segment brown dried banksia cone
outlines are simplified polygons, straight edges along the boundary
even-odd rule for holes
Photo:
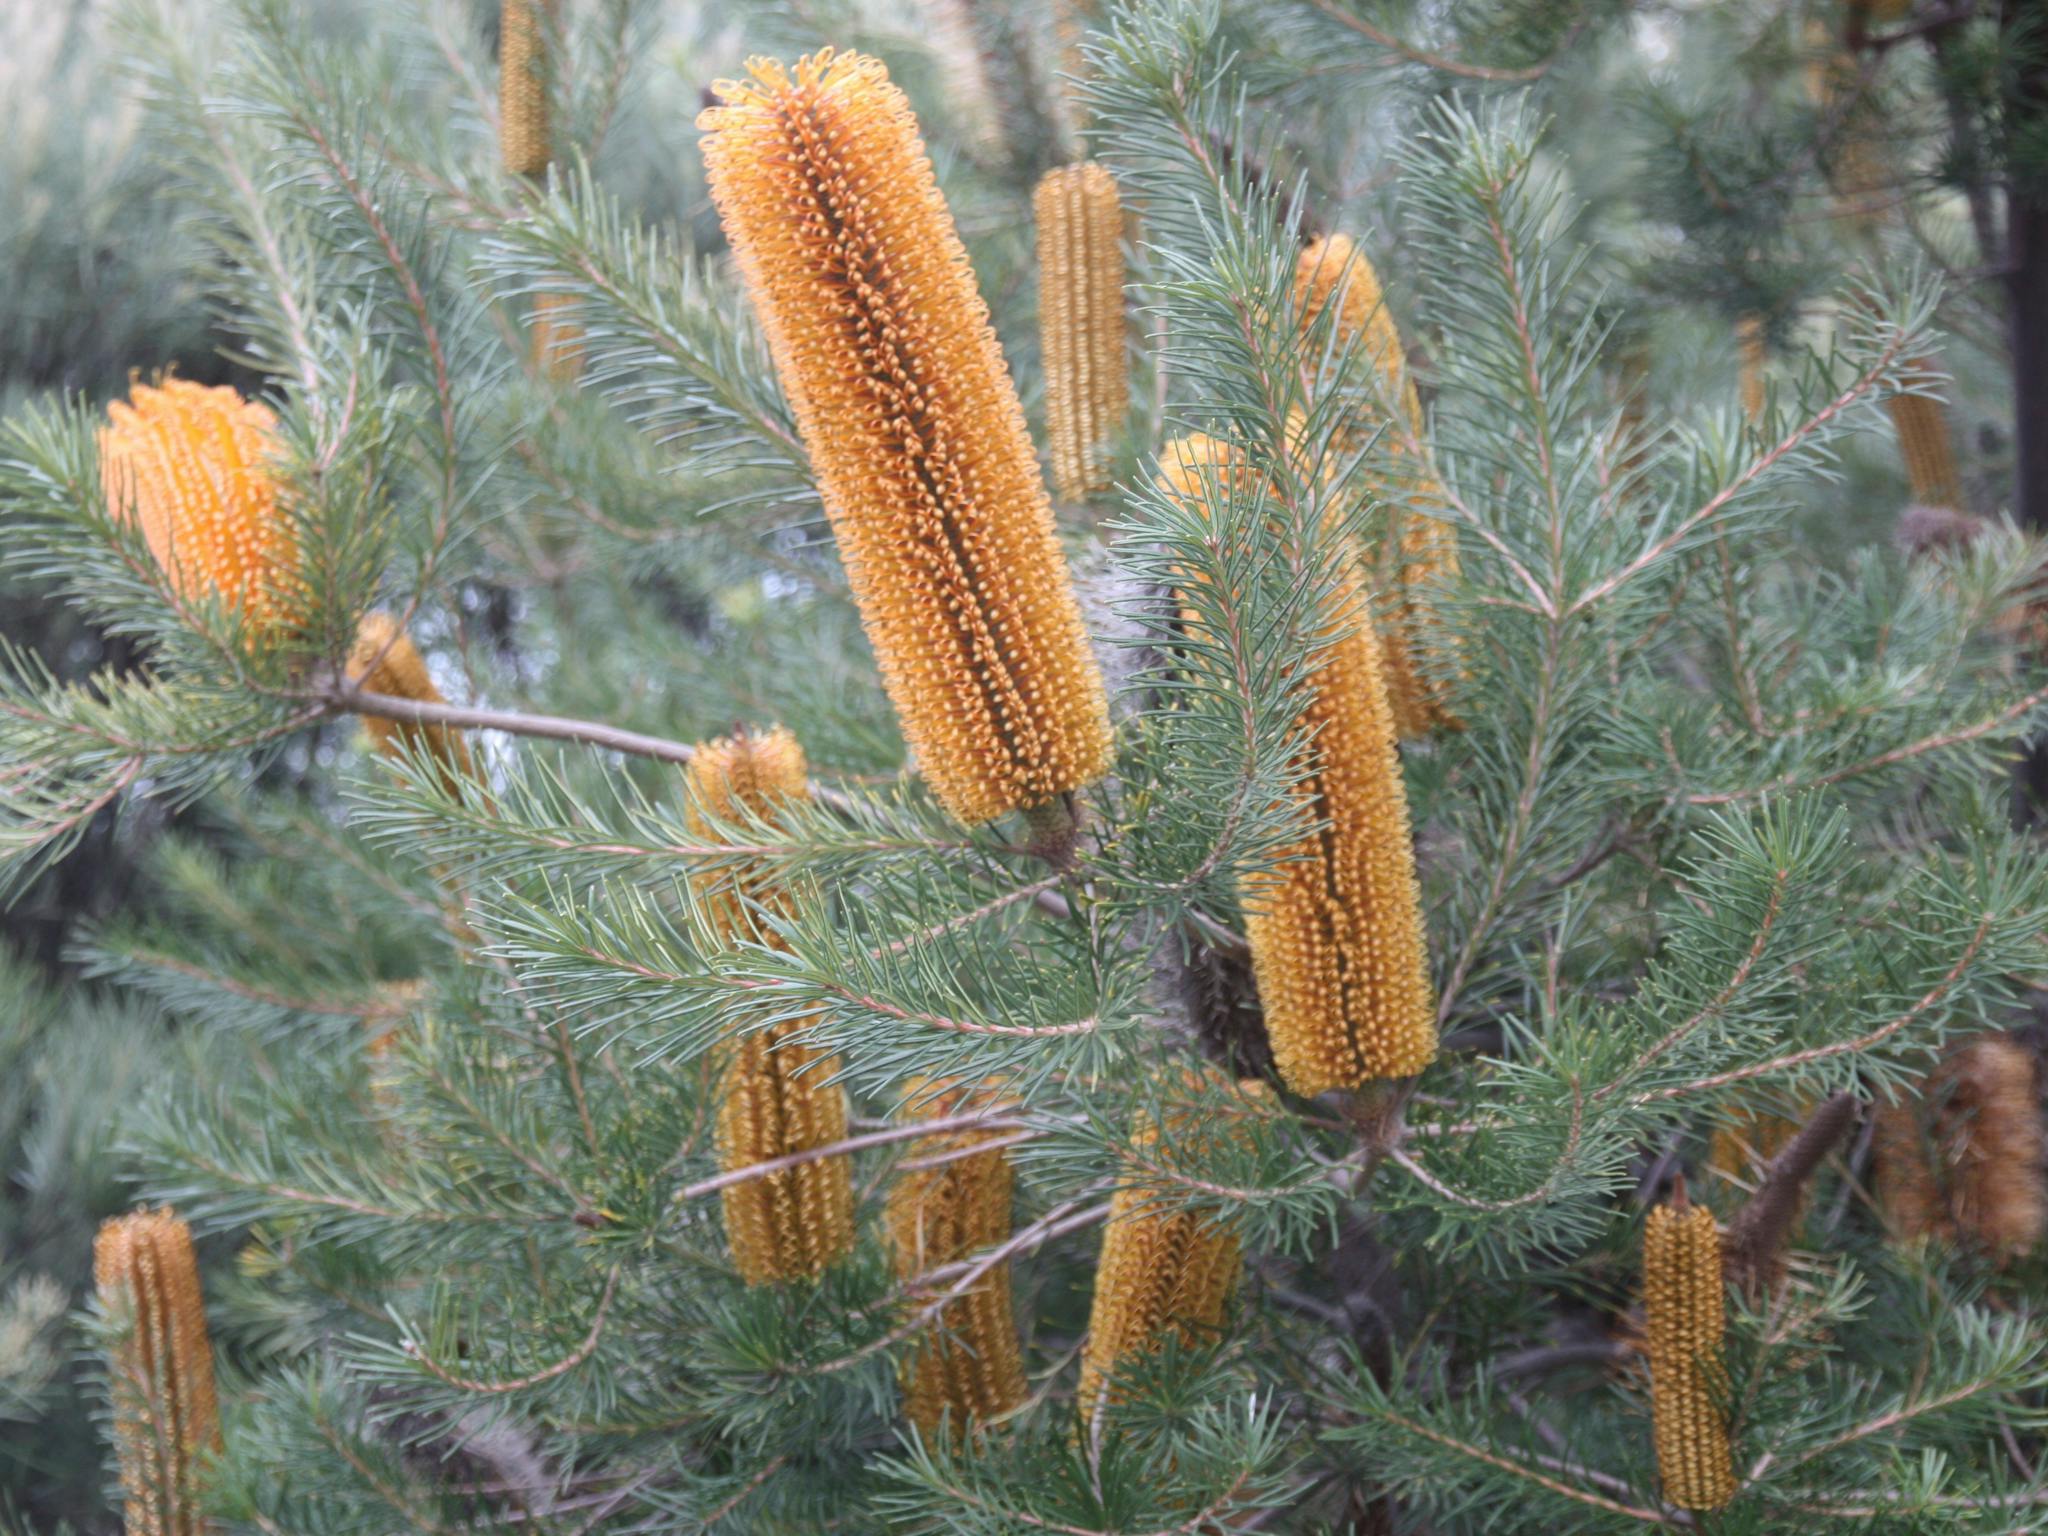
[[[942,1266],[969,1259],[1011,1236],[1012,1170],[1003,1148],[969,1152],[1003,1134],[995,1130],[970,1129],[936,1134],[915,1142],[910,1164],[899,1175],[888,1196],[886,1222],[898,1280],[907,1283]],[[946,1421],[956,1434],[1006,1415],[1024,1401],[1025,1385],[1018,1336],[1012,1313],[1010,1266],[1006,1260],[984,1273],[966,1293],[943,1307],[904,1368],[904,1412],[924,1437],[931,1438]],[[921,1103],[916,1113],[923,1118],[950,1117],[985,1099],[965,1089],[952,1089]]]
[[[2004,1264],[2037,1246],[2048,1229],[2048,1189],[2044,1189],[2042,1165],[2044,1134],[2032,1052],[2008,1037],[1989,1034],[1962,1047],[1928,1075],[1920,1100],[1879,1105],[1875,1117],[1876,1195],[1889,1227],[1901,1241],[1967,1242]]]
[[[1405,739],[1457,724],[1443,706],[1440,681],[1425,674],[1454,668],[1448,641],[1428,610],[1426,584],[1458,573],[1455,531],[1429,509],[1441,506],[1442,492],[1422,453],[1425,420],[1399,335],[1372,266],[1349,236],[1338,233],[1311,241],[1297,259],[1293,301],[1303,327],[1313,324],[1334,299],[1338,306],[1334,326],[1337,343],[1355,348],[1381,381],[1381,399],[1394,403],[1387,419],[1380,417],[1385,405],[1363,414],[1347,437],[1353,449],[1382,426],[1381,447],[1394,464],[1391,478],[1372,487],[1387,501],[1387,537],[1366,564],[1382,588],[1399,595],[1393,611],[1381,618],[1382,658],[1396,728]]]
[[[711,189],[808,450],[872,648],[916,762],[943,806],[968,825],[1045,804],[1097,778],[1108,766],[1112,743],[1105,696],[1014,388],[907,103],[876,59],[824,50],[787,69],[772,60],[753,60],[751,80],[716,87],[725,104],[700,116]]]
[[[202,1517],[199,1485],[202,1459],[220,1447],[220,1431],[212,1358],[190,1228],[167,1209],[136,1211],[101,1224],[95,1243],[94,1271],[99,1300],[117,1331],[108,1360],[114,1416],[114,1438],[125,1497],[125,1527],[130,1536],[197,1536],[211,1527]]]
[[[362,618],[346,670],[348,681],[368,692],[420,703],[440,704],[445,702],[417,648],[391,615],[373,611]],[[467,744],[459,732],[439,723],[414,723],[364,714],[362,724],[376,751],[388,757],[423,745],[437,763],[446,782],[470,777],[472,764]]]
[[[1434,1059],[1438,1035],[1405,789],[1382,661],[1381,640],[1370,621],[1361,584],[1352,569],[1332,596],[1328,633],[1337,633],[1299,685],[1305,774],[1289,791],[1303,826],[1315,828],[1279,855],[1273,868],[1244,879],[1240,890],[1258,990],[1276,1063],[1289,1088],[1306,1097],[1376,1079],[1412,1076]],[[1228,445],[1198,436],[1177,440],[1163,455],[1162,486],[1197,507],[1204,501],[1203,475],[1235,474]]]
[[[1063,500],[1078,501],[1109,487],[1109,445],[1129,412],[1124,303],[1123,212],[1115,180],[1103,166],[1088,162],[1054,169],[1041,178],[1034,195],[1040,284],[1039,321],[1045,376],[1047,424],[1055,490]]]
[[[237,613],[259,635],[290,625],[298,609],[298,540],[290,517],[279,507],[276,420],[271,410],[225,386],[209,387],[170,377],[157,386],[134,384],[128,401],[109,403],[110,424],[99,434],[101,473],[111,515],[136,523],[172,591],[184,600],[217,600]]]
[[[1084,1421],[1102,1408],[1109,1380],[1122,1362],[1157,1348],[1170,1333],[1189,1346],[1220,1338],[1241,1267],[1240,1242],[1229,1216],[1213,1210],[1193,1210],[1180,1203],[1190,1191],[1165,1174],[1159,1161],[1162,1139],[1182,1149],[1204,1136],[1244,1137],[1227,1113],[1217,1122],[1203,1118],[1214,1106],[1173,1108],[1163,1111],[1168,1135],[1161,1137],[1161,1116],[1145,1112],[1134,1127],[1129,1177],[1113,1196],[1096,1273],[1088,1336],[1083,1352],[1077,1402]],[[1272,1101],[1271,1089],[1254,1079],[1236,1085],[1249,1113]],[[1213,1067],[1187,1073],[1188,1083],[1227,1081]]]
[[[1735,1482],[1727,1427],[1721,1404],[1726,1388],[1722,1356],[1725,1327],[1725,1300],[1719,1235],[1712,1213],[1704,1206],[1687,1203],[1681,1182],[1672,1202],[1650,1210],[1645,1229],[1643,1271],[1655,1447],[1666,1501],[1682,1509],[1719,1509],[1734,1496]]]
[[[544,177],[552,157],[551,75],[548,46],[555,19],[555,0],[501,0],[499,51],[500,77],[500,150],[503,167],[510,175]]]
[[[847,1107],[843,1089],[830,1081],[834,1060],[791,1040],[801,1020],[738,1033],[720,1048],[715,1137],[722,1171],[730,1173],[846,1139]],[[847,1158],[834,1155],[726,1186],[721,1195],[735,1266],[750,1286],[815,1276],[854,1246],[853,1203]],[[805,756],[792,733],[779,728],[763,734],[744,733],[699,745],[687,769],[688,824],[696,835],[710,840],[720,835],[716,823],[744,822],[752,816],[773,821],[779,808],[808,797]],[[727,865],[693,882],[713,926],[728,940],[777,945],[781,941],[759,914],[789,912],[788,899],[756,870]]]

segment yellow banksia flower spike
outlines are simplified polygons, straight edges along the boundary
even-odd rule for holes
[[[362,618],[346,670],[348,681],[368,692],[420,703],[446,703],[417,648],[391,615],[373,611]],[[458,731],[442,724],[405,722],[365,714],[362,722],[376,752],[389,756],[423,745],[439,766],[445,780],[451,782],[471,776],[472,762],[466,741]]]
[[[1034,192],[1040,286],[1039,323],[1045,378],[1047,424],[1055,490],[1062,500],[1078,501],[1109,488],[1109,447],[1129,411],[1124,302],[1123,211],[1114,176],[1097,163],[1089,162],[1049,170]]]
[[[1895,394],[1885,402],[1893,424],[1907,476],[1911,501],[1916,505],[1959,510],[1964,505],[1949,422],[1942,401],[1928,394]],[[1916,371],[1927,372],[1934,366],[1926,359],[1914,365]]]
[[[1102,1408],[1110,1379],[1122,1363],[1158,1348],[1170,1335],[1188,1346],[1220,1338],[1241,1268],[1240,1242],[1229,1216],[1212,1210],[1195,1210],[1173,1203],[1188,1194],[1156,1164],[1162,1139],[1182,1148],[1203,1135],[1244,1138],[1227,1113],[1213,1128],[1192,1108],[1167,1105],[1162,1113],[1142,1112],[1133,1129],[1130,1171],[1112,1198],[1096,1272],[1088,1336],[1083,1350],[1077,1404],[1084,1421]],[[1235,1085],[1249,1112],[1272,1103],[1272,1089],[1254,1079]],[[1214,1067],[1186,1072],[1188,1086],[1228,1081]]]
[[[125,1499],[125,1527],[130,1536],[198,1536],[210,1528],[201,1515],[200,1462],[219,1447],[220,1435],[212,1356],[192,1239],[187,1224],[165,1209],[136,1211],[102,1223],[95,1241],[94,1272],[99,1300],[118,1330],[108,1361],[114,1414],[114,1438]]]
[[[1752,421],[1760,420],[1766,401],[1766,372],[1768,354],[1762,318],[1753,314],[1738,316],[1736,324],[1739,396],[1745,416]]]
[[[2044,1133],[2031,1052],[2010,1038],[1989,1034],[1957,1050],[1928,1076],[1920,1101],[1879,1105],[1874,1120],[1877,1202],[1891,1230],[1900,1241],[1967,1242],[2003,1265],[2037,1247],[2048,1232],[2048,1191],[2042,1176]]]
[[[109,424],[99,436],[101,473],[111,515],[136,524],[171,590],[183,600],[216,600],[235,611],[259,637],[290,625],[297,613],[299,551],[296,530],[279,503],[277,420],[265,405],[242,398],[234,389],[167,377],[160,385],[134,384],[129,400],[109,403]]]
[[[551,72],[548,54],[549,35],[555,22],[555,0],[501,0],[499,45],[500,89],[499,143],[502,165],[510,175],[544,177],[552,157]]]
[[[830,1081],[834,1060],[791,1040],[801,1020],[740,1033],[719,1048],[715,1139],[722,1172],[730,1173],[844,1140],[848,1134],[845,1090]],[[854,1246],[853,1199],[847,1158],[834,1155],[727,1186],[721,1193],[726,1228],[736,1267],[750,1286],[814,1277]],[[761,734],[745,732],[698,745],[687,769],[687,823],[695,835],[715,840],[722,824],[775,818],[779,809],[808,798],[806,759],[794,735],[779,728]],[[761,920],[762,909],[787,914],[790,904],[761,874],[742,866],[725,866],[694,881],[709,922],[726,940],[779,945],[775,932]]]
[[[1645,1227],[1643,1270],[1654,1440],[1666,1501],[1682,1509],[1715,1510],[1729,1502],[1736,1489],[1727,1427],[1721,1404],[1726,1392],[1723,1362],[1725,1298],[1719,1233],[1710,1209],[1686,1201],[1682,1183],[1672,1202],[1652,1208]]]
[[[1379,637],[1370,621],[1362,586],[1353,567],[1331,597],[1330,641],[1300,686],[1306,772],[1291,790],[1302,825],[1317,828],[1278,855],[1274,867],[1245,878],[1239,887],[1257,987],[1276,1064],[1290,1089],[1305,1096],[1420,1072],[1436,1054],[1436,1016],[1406,798]],[[1162,487],[1191,505],[1203,504],[1203,475],[1237,474],[1228,445],[1196,435],[1175,441],[1162,457]]]
[[[755,59],[750,80],[716,87],[724,103],[699,117],[711,190],[809,453],[868,637],[917,765],[947,811],[968,825],[1047,804],[1104,773],[1112,751],[1107,703],[1015,390],[907,102],[876,59],[824,50],[786,67]]]
[[[1425,424],[1419,397],[1406,367],[1405,350],[1372,266],[1349,236],[1338,233],[1312,240],[1298,256],[1292,300],[1301,325],[1309,326],[1335,301],[1334,331],[1339,345],[1355,347],[1382,381],[1384,399],[1394,402],[1394,420],[1377,420],[1377,410],[1365,414],[1348,435],[1353,447],[1383,425],[1382,447],[1396,466],[1392,482],[1376,487],[1388,500],[1386,540],[1368,563],[1382,587],[1398,594],[1398,604],[1381,622],[1383,663],[1396,726],[1404,740],[1457,724],[1443,707],[1441,681],[1425,674],[1454,668],[1448,640],[1427,610],[1426,584],[1458,573],[1457,539],[1451,527],[1428,509],[1442,506],[1441,488],[1420,452]]]
[[[934,1134],[913,1143],[912,1165],[899,1174],[887,1198],[886,1225],[898,1280],[907,1284],[933,1269],[967,1259],[1010,1238],[1012,1226],[1012,1170],[1004,1148],[970,1150],[1000,1138],[999,1130],[968,1129]],[[930,1439],[947,1422],[955,1434],[1009,1414],[1025,1400],[1025,1384],[1018,1335],[1013,1317],[1010,1266],[1007,1260],[991,1268],[962,1296],[947,1303],[920,1340],[903,1376],[905,1414],[922,1435]],[[983,1095],[956,1087],[922,1102],[915,1113],[922,1118],[950,1117],[987,1101]]]

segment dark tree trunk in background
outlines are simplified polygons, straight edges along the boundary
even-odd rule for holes
[[[2002,17],[2006,36],[2016,39],[2023,64],[2010,70],[2005,106],[2009,189],[2007,249],[2016,459],[2013,514],[2021,525],[2037,531],[2048,530],[2048,0],[2007,0]]]

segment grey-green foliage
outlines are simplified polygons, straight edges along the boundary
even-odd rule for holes
[[[639,8],[567,6],[572,148],[601,144],[542,188],[509,185],[492,168],[485,31],[449,8],[339,28],[339,55],[283,0],[245,0],[206,48],[142,17],[142,83],[211,252],[211,288],[277,408],[307,600],[303,634],[256,647],[230,612],[172,603],[135,533],[106,515],[87,405],[18,415],[0,449],[6,560],[149,646],[144,671],[72,687],[14,655],[0,684],[0,808],[14,866],[62,855],[85,807],[154,795],[216,808],[214,840],[161,846],[150,909],[81,934],[89,966],[172,1016],[195,1062],[122,1119],[150,1192],[239,1249],[210,1292],[230,1403],[217,1509],[232,1530],[1313,1530],[1369,1520],[1382,1497],[1438,1531],[1683,1526],[1660,1501],[1639,1381],[1571,1374],[1630,1306],[1642,1207],[1723,1120],[1910,1087],[1949,1038],[2012,1019],[2048,913],[2048,876],[2006,825],[1996,774],[2048,693],[2005,629],[2038,584],[2040,551],[2010,533],[1914,566],[1881,549],[1829,563],[1796,536],[1795,506],[1840,496],[1840,455],[1927,344],[1938,288],[1916,265],[1850,279],[1755,422],[1672,346],[1654,418],[1626,412],[1611,205],[1588,214],[1570,124],[1546,139],[1544,90],[1444,85],[1418,42],[1365,115],[1399,150],[1366,153],[1291,60],[1322,50],[1347,89],[1387,47],[1367,13],[1326,5],[1133,3],[1092,19],[1073,97],[1039,85],[1025,115],[1044,135],[993,153],[976,122],[1017,123],[1015,78],[973,100],[961,36],[1042,36],[1030,7],[977,6],[976,31],[919,37],[895,8],[840,7],[910,84],[1004,337],[1029,334],[1031,295],[1014,277],[1033,170],[1077,119],[1141,216],[1130,255],[1152,398],[1126,442],[1128,483],[1062,520],[1116,684],[1117,769],[1089,791],[1075,867],[1047,868],[1016,819],[963,830],[936,807],[905,758],[763,339],[702,218],[664,222],[607,128],[621,38],[661,31]],[[1244,969],[1240,887],[1303,836],[1301,696],[1330,646],[1394,608],[1343,610],[1354,550],[1429,517],[1459,561],[1420,590],[1440,637],[1428,665],[1461,725],[1402,751],[1445,1050],[1416,1084],[1247,1102],[1180,1069],[1219,1044],[1213,977]],[[2038,1430],[2040,1325],[1973,1257],[1888,1249],[1853,1164],[1821,1178],[1785,1305],[1735,1315],[1729,1353],[1741,1493],[1721,1529],[2025,1529],[2037,1505],[1998,1436]],[[1015,1279],[1032,1399],[987,1442],[906,1438],[895,1383],[929,1293],[905,1290],[877,1219],[897,1164],[928,1149],[900,1132],[905,1097],[943,1076],[994,1079],[1017,1182]],[[728,1039],[773,1028],[822,1051],[855,1116],[856,1251],[813,1283],[741,1287],[719,1221],[717,1110]],[[1126,1365],[1119,1408],[1075,1433],[1072,1393],[1101,1221],[1133,1166],[1132,1124],[1229,1115],[1243,1137],[1165,1135],[1143,1151],[1150,1201],[1229,1223],[1247,1258],[1229,1327]],[[498,711],[471,782],[357,750],[337,670],[359,611],[403,611],[447,696]],[[1305,221],[1367,235],[1367,205],[1398,231],[1380,264],[1431,403],[1416,442],[1386,381],[1326,316],[1303,330],[1290,298]],[[711,827],[684,802],[681,743],[780,720],[806,745],[815,793],[807,805]],[[781,4],[724,33],[677,26],[689,83],[821,21]],[[1550,6],[1503,7],[1498,72],[1529,73],[1577,34]],[[576,385],[550,381],[522,333],[535,294],[584,333]],[[736,877],[785,893],[752,944],[725,935],[707,898]],[[1155,476],[1192,430],[1243,469],[1168,495]],[[299,753],[303,799],[250,803],[250,762]]]

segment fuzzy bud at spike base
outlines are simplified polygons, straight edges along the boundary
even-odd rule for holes
[[[800,1020],[737,1033],[719,1048],[715,1137],[721,1170],[729,1173],[846,1139],[847,1108],[844,1090],[830,1081],[834,1061],[788,1038],[802,1028]],[[757,1286],[815,1276],[854,1246],[853,1201],[847,1159],[830,1156],[728,1186],[720,1194],[735,1265],[746,1283]],[[764,734],[743,733],[699,745],[687,770],[687,823],[696,836],[715,841],[723,835],[719,824],[774,819],[778,809],[808,797],[805,757],[793,734],[779,728]],[[788,913],[788,898],[756,869],[737,862],[694,877],[692,883],[714,929],[731,941],[776,944],[780,940],[760,919],[760,910]]]
[[[1064,501],[1078,501],[1109,487],[1108,445],[1129,411],[1124,304],[1123,211],[1115,180],[1104,167],[1091,162],[1053,169],[1040,180],[1034,194],[1039,274],[1039,324],[1045,376],[1046,414],[1055,489]]]
[[[441,704],[445,701],[416,646],[390,615],[374,612],[362,617],[346,671],[349,683],[371,693],[423,703]],[[396,721],[366,714],[362,722],[375,750],[388,757],[422,743],[440,767],[445,782],[470,776],[472,764],[467,744],[459,733],[444,725]]]
[[[1347,562],[1344,577],[1330,598],[1329,642],[1298,686],[1304,773],[1290,791],[1306,833],[1267,869],[1243,878],[1240,891],[1259,996],[1277,1067],[1290,1088],[1306,1097],[1372,1080],[1413,1076],[1434,1059],[1438,1037],[1407,803],[1380,648],[1354,567]],[[1162,464],[1161,486],[1185,504],[1201,508],[1210,493],[1205,481],[1245,474],[1227,444],[1197,435],[1169,445]]]
[[[198,1536],[206,1530],[197,1483],[201,1460],[221,1444],[212,1357],[193,1246],[188,1225],[167,1210],[134,1212],[103,1223],[94,1242],[94,1275],[100,1301],[119,1333],[108,1359],[114,1415],[114,1436],[125,1497],[124,1525],[131,1536]]]
[[[1084,1420],[1097,1413],[1119,1362],[1154,1349],[1170,1334],[1190,1346],[1219,1338],[1240,1271],[1240,1241],[1227,1215],[1177,1204],[1189,1191],[1158,1170],[1167,1143],[1182,1151],[1202,1136],[1243,1134],[1225,1115],[1220,1128],[1204,1125],[1195,1112],[1169,1107],[1159,1114],[1142,1113],[1133,1130],[1130,1174],[1113,1197],[1097,1267],[1088,1334],[1082,1360],[1077,1403]],[[1272,1101],[1271,1089],[1254,1079],[1236,1085],[1249,1113]],[[1186,1073],[1188,1084],[1228,1081],[1212,1067]]]
[[[1399,736],[1409,740],[1458,723],[1443,706],[1441,676],[1456,669],[1449,639],[1428,609],[1426,585],[1459,572],[1455,533],[1438,515],[1444,497],[1424,455],[1424,416],[1399,335],[1370,262],[1347,235],[1335,234],[1308,243],[1297,260],[1292,302],[1305,329],[1335,303],[1333,326],[1338,345],[1354,348],[1376,379],[1375,400],[1340,438],[1340,446],[1357,449],[1382,425],[1381,447],[1391,464],[1391,476],[1366,482],[1387,504],[1387,531],[1380,548],[1365,563],[1380,587],[1397,595],[1394,611],[1381,619],[1381,644],[1387,690]]]
[[[1725,1326],[1725,1300],[1719,1235],[1712,1213],[1703,1205],[1674,1203],[1653,1208],[1645,1227],[1643,1271],[1655,1447],[1666,1500],[1681,1509],[1719,1509],[1733,1497],[1735,1485],[1728,1435],[1719,1400],[1725,1396],[1722,1355]]]
[[[100,433],[101,472],[111,515],[137,524],[171,591],[184,600],[216,600],[233,610],[258,634],[290,625],[296,607],[298,548],[295,530],[278,503],[276,419],[269,409],[226,386],[207,387],[171,377],[158,386],[134,384],[128,401],[108,404],[109,426]]]
[[[898,1280],[908,1284],[928,1271],[972,1257],[1011,1236],[1012,1172],[1005,1150],[970,1151],[997,1138],[998,1131],[966,1130],[935,1135],[916,1142],[912,1165],[900,1173],[887,1198],[886,1224]],[[944,1306],[904,1369],[905,1415],[927,1440],[947,1423],[955,1434],[1008,1414],[1025,1400],[1025,1384],[1018,1336],[1012,1313],[1010,1266],[1006,1261],[987,1270],[965,1294]],[[960,1113],[983,1097],[962,1089],[951,1089],[921,1103],[916,1114],[930,1119]]]
[[[946,810],[967,825],[1044,804],[1105,772],[1112,744],[1106,702],[1018,399],[908,105],[876,59],[824,50],[787,69],[772,60],[751,61],[752,80],[717,86],[724,103],[699,117],[710,187],[814,468],[868,638],[919,769]]]

